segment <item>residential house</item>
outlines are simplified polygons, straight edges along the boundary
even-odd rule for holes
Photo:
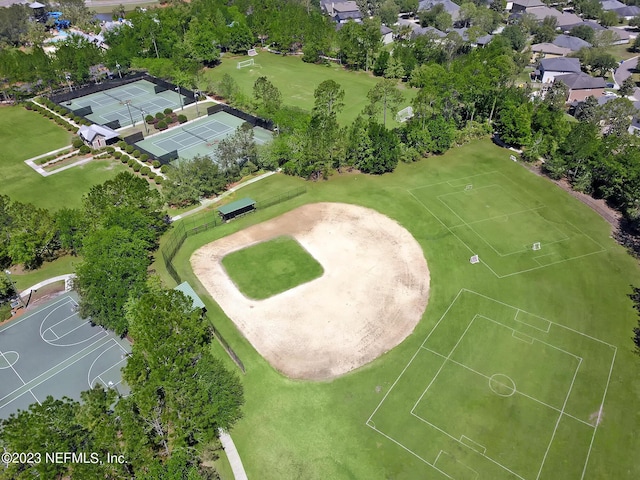
[[[582,72],[555,76],[554,81],[560,81],[569,87],[567,102],[584,101],[587,97],[592,96],[597,98],[604,95],[605,83],[604,79],[600,77],[593,77]]]
[[[510,10],[513,13],[524,13],[528,7],[529,8],[542,6],[546,5],[542,1],[538,0],[513,0],[512,2],[508,2],[506,10]],[[511,3],[511,7],[509,7],[509,3]]]
[[[570,49],[572,51],[578,51],[583,48],[588,48],[592,46],[592,44],[580,38],[568,35],[561,34],[557,36],[552,43],[557,46]]]
[[[380,29],[381,37],[381,38],[383,45],[387,45],[393,42],[393,30],[385,25],[381,25]]]
[[[558,58],[546,58],[540,61],[538,69],[535,73],[538,79],[543,83],[549,83],[553,82],[556,76],[574,73],[581,73],[580,63],[577,58],[560,57]]]
[[[439,30],[434,27],[422,27],[417,23],[409,20],[403,19],[399,19],[397,24],[402,27],[403,26],[407,26],[412,29],[411,38],[415,38],[419,36],[425,35],[429,35],[435,38],[444,38],[448,35],[446,33]]]
[[[363,17],[355,1],[341,1],[337,2],[333,1],[321,1],[321,9],[326,12],[336,23],[345,23],[351,20],[358,22],[361,22]]]
[[[84,142],[94,148],[101,148],[114,143],[118,142],[118,133],[108,127],[101,125],[94,124],[89,126],[81,126],[78,131],[79,136],[83,139]]]
[[[532,62],[540,58],[554,58],[563,57],[572,52],[570,48],[560,47],[551,43],[540,43],[530,46],[533,53],[532,58]]]
[[[529,14],[535,17],[538,21],[542,22],[547,17],[555,17],[557,20],[557,26],[562,29],[566,28],[569,24],[574,26],[581,23],[582,19],[575,14],[567,12],[561,12],[555,9],[544,6],[538,6],[526,8],[526,9],[523,13]]]
[[[460,16],[459,14],[460,6],[455,3],[451,0],[423,0],[419,2],[418,12],[422,11],[426,11],[430,10],[440,3],[443,6],[445,11],[450,14],[452,19],[454,22],[458,20]]]

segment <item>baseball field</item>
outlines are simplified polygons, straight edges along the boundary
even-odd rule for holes
[[[633,353],[632,330],[638,320],[629,300],[630,285],[640,285],[638,263],[611,239],[611,227],[594,212],[556,186],[509,159],[509,153],[486,141],[479,141],[417,163],[399,166],[395,173],[382,176],[339,174],[324,182],[312,183],[278,174],[237,191],[233,198],[265,198],[306,184],[307,193],[187,238],[173,262],[181,277],[192,283],[207,305],[212,320],[244,363],[245,416],[232,433],[249,478],[274,479],[572,479],[637,478],[640,474],[634,455],[639,449],[638,357]],[[214,346],[217,355],[234,367],[220,346]],[[157,271],[172,283],[161,262],[156,262]]]

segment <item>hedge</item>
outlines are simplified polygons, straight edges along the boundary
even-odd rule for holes
[[[173,113],[173,110],[171,108],[167,108],[164,110],[164,114],[167,115],[169,115]]]

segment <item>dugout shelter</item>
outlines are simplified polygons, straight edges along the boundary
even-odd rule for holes
[[[233,202],[223,206],[217,209],[217,210],[223,221],[227,221],[255,210],[256,206],[256,201],[248,197]]]

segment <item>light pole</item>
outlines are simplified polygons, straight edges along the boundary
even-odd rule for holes
[[[115,64],[117,71],[118,69],[119,78],[122,78],[121,71],[121,65],[117,62],[116,61],[116,66]]]
[[[145,116],[147,113],[146,111],[142,110],[141,109],[141,113],[143,124],[144,124],[147,135],[149,134],[148,126],[146,122]]]
[[[159,55],[157,46],[155,38],[155,34],[152,32],[151,31],[151,36],[157,58],[159,58]],[[160,22],[158,18],[154,16],[153,19],[154,23],[159,26]]]
[[[198,98],[200,94],[199,90],[195,89],[197,90],[194,90],[194,94],[195,104],[198,118],[200,116],[199,111],[198,102]]]
[[[9,280],[12,286],[14,292],[17,297],[18,300],[23,307],[25,306],[20,295],[12,278],[10,270],[5,270],[4,272]]]
[[[135,123],[132,116],[130,108],[130,105],[131,101],[129,100],[127,100],[123,102],[127,107],[131,122],[132,126],[135,127]]]
[[[180,86],[177,86],[175,89],[178,95],[181,107],[181,110],[183,110],[183,104],[180,92]]]

